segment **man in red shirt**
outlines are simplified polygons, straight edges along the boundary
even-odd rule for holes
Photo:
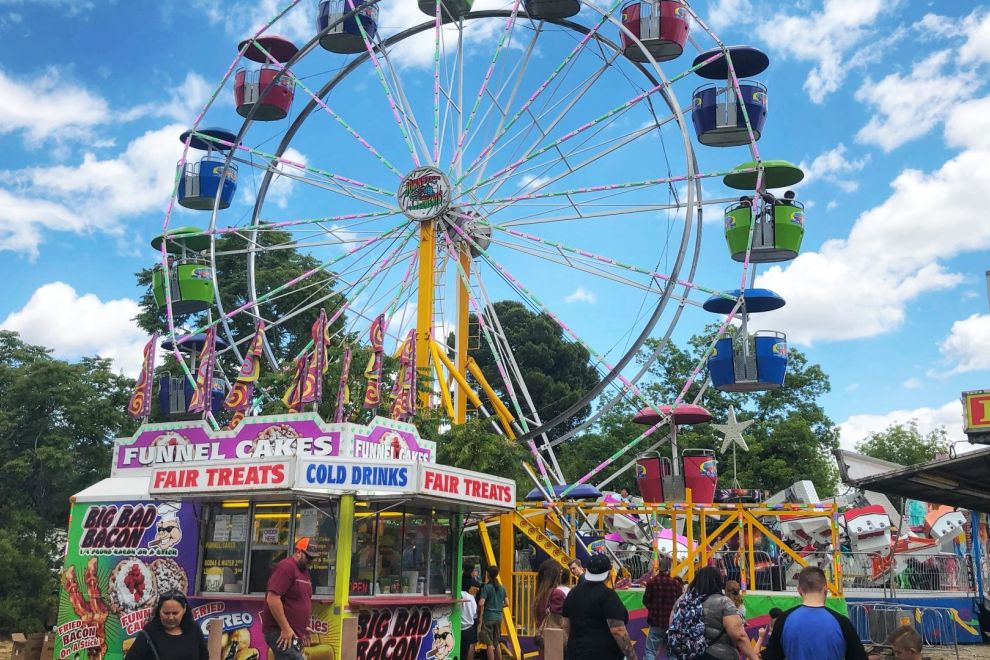
[[[276,660],[303,660],[302,647],[308,645],[313,590],[309,572],[309,564],[315,558],[310,548],[310,537],[301,537],[296,542],[293,554],[277,563],[269,578],[263,614],[263,630],[266,641]]]
[[[671,564],[671,558],[665,555],[660,555],[658,562],[658,573],[651,578],[646,584],[643,596],[643,601],[648,613],[647,620],[650,627],[644,656],[644,660],[657,660],[661,648],[665,649],[666,634],[674,602],[683,594],[683,587],[681,581],[670,576]]]

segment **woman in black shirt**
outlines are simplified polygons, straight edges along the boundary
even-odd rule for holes
[[[209,660],[205,637],[194,621],[185,595],[178,591],[163,593],[152,617],[135,639],[123,660]]]

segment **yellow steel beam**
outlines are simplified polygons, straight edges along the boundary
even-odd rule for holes
[[[442,370],[442,364],[436,354],[438,347],[434,341],[430,343],[432,362],[436,375],[439,386],[441,399],[448,416],[452,419],[454,419],[455,414],[449,390],[448,390],[446,377],[444,378]]]
[[[418,381],[424,385],[419,394],[421,407],[425,409],[430,405],[431,380],[430,367],[430,346],[432,342],[432,318],[434,303],[434,295],[436,251],[434,220],[422,222],[420,228],[418,266],[416,367],[418,376]]]
[[[473,359],[469,357],[467,360],[467,368],[479,383],[483,391],[491,402],[502,425],[510,439],[515,439],[516,436],[511,427],[511,422],[515,420],[510,411],[500,399],[485,377],[481,369]]]
[[[477,408],[482,408],[482,403],[480,399],[467,382],[465,378],[458,372],[454,364],[444,352],[442,347],[434,343],[435,348],[433,354],[447,369],[459,386],[464,389],[470,403]]]
[[[469,296],[468,284],[470,280],[471,266],[470,247],[462,242],[459,248],[459,253],[458,257],[463,273],[462,277],[457,278],[457,314],[455,350],[455,359],[457,371],[462,377],[466,377],[466,369],[468,365],[468,344],[470,335]],[[466,393],[455,391],[455,414],[453,418],[455,424],[462,424],[466,422],[467,400]]]

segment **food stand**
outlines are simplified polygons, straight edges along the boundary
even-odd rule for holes
[[[203,421],[145,424],[132,437],[115,440],[111,476],[73,497],[56,632],[56,659],[118,660],[151,615],[160,593],[179,588],[189,596],[194,618],[204,629],[212,618],[223,620],[223,660],[261,660],[270,656],[263,638],[261,619],[266,581],[273,564],[287,555],[298,537],[309,536],[322,556],[311,565],[314,595],[311,645],[303,650],[309,660],[333,660],[340,657],[342,620],[354,616],[358,623],[357,658],[444,660],[459,657],[459,573],[462,524],[467,513],[509,511],[515,507],[515,484],[510,480],[436,464],[436,443],[421,438],[413,425],[377,417],[370,424],[326,423],[315,413],[244,418],[233,430],[214,430]]]

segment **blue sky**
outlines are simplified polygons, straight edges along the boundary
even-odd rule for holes
[[[970,2],[698,0],[691,5],[724,42],[755,44],[768,53],[769,119],[758,146],[762,156],[799,162],[809,176],[796,190],[808,207],[804,253],[795,261],[757,270],[757,283],[779,292],[789,304],[750,326],[783,331],[832,377],[833,391],[826,398],[827,413],[843,426],[844,445],[892,422],[916,418],[923,429],[944,425],[955,440],[961,437],[959,391],[990,386],[990,353],[982,344],[990,334],[985,272],[989,267],[985,191],[990,189],[990,9]],[[278,10],[275,2],[120,3],[1,0],[0,5],[0,137],[5,175],[0,186],[0,323],[70,359],[100,352],[133,374],[144,338],[131,321],[140,294],[131,275],[157,258],[147,241],[161,230],[184,129],[189,127],[236,55],[236,44]],[[503,234],[491,256],[591,345],[614,360],[642,317],[642,290],[551,262],[540,244]],[[655,209],[620,220],[609,218],[517,227],[547,239],[667,273],[683,224],[676,212]],[[686,167],[676,122],[672,122],[544,189],[555,190],[683,175]],[[330,96],[330,106],[404,174],[413,166],[373,68],[363,67]],[[397,180],[324,112],[304,125],[285,157],[393,190]],[[396,334],[407,327],[411,303],[398,293],[409,247],[384,242],[353,258],[309,229],[296,235],[316,256],[361,270],[398,248],[380,288],[355,286],[353,308],[367,314],[394,311]],[[265,219],[286,220],[367,211],[359,200],[320,189],[317,173],[292,171],[307,181],[279,177],[265,202]],[[432,137],[433,32],[395,48],[391,62],[429,143]],[[607,70],[558,127],[557,137],[632,97],[644,82],[622,61]],[[707,208],[696,282],[719,290],[738,287],[741,269],[727,258],[718,205]],[[466,34],[464,96],[473,101],[506,22],[479,23]],[[538,39],[520,87],[534,88],[574,45],[574,36],[551,32]],[[541,106],[551,117],[588,80],[600,62],[583,54]],[[218,227],[249,222],[261,171],[242,164],[235,204],[219,216]],[[591,143],[600,151],[636,131],[649,116],[640,104],[602,127]],[[519,30],[500,52],[491,85],[508,93],[512,62],[521,62],[532,33]],[[295,71],[314,90],[347,60],[316,48]],[[383,0],[381,26],[386,35],[426,20],[409,0]],[[496,197],[532,191],[560,172],[551,160],[534,159],[534,170],[511,178]],[[745,150],[701,147],[690,132],[702,171],[722,171],[750,158]],[[313,34],[313,6],[304,1],[274,29],[301,45]],[[240,128],[229,82],[210,106],[204,124]],[[259,151],[273,151],[287,122],[252,125],[244,143]],[[655,187],[616,198],[623,205],[660,204],[686,192],[677,185]],[[323,223],[348,240],[362,240],[395,225],[386,220],[360,225]],[[691,306],[677,325],[674,337],[682,341],[714,318]],[[517,296],[490,265],[480,265],[493,298]],[[209,214],[181,210],[170,224],[206,226]],[[699,78],[674,83],[673,92],[684,108]],[[510,221],[536,209],[532,202],[504,210],[493,222]],[[453,71],[453,38],[445,33],[441,78]],[[716,177],[703,182],[705,198],[732,197]],[[446,117],[442,145],[448,161],[456,143],[453,120]],[[668,77],[683,73],[695,51],[661,66]],[[490,138],[496,119],[484,102],[476,120]],[[512,1],[478,1],[480,8],[508,8]],[[713,40],[696,27],[691,34],[706,48]],[[589,24],[594,14],[585,9],[578,20]],[[298,89],[294,111],[307,99]]]

